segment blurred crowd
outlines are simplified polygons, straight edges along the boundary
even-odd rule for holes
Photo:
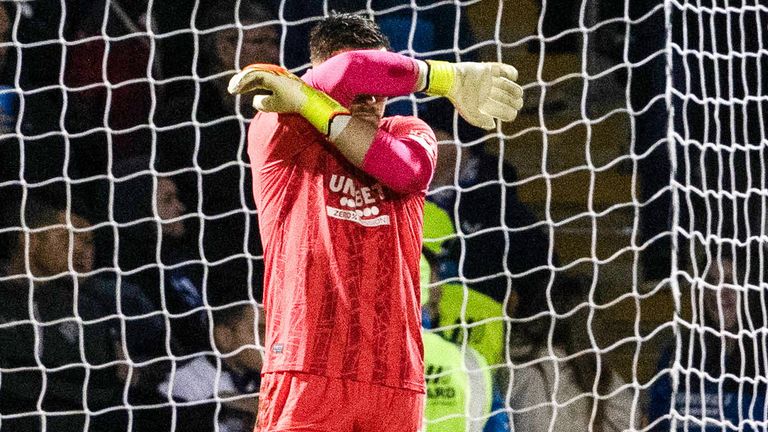
[[[253,113],[248,100],[230,96],[225,89],[231,73],[252,62],[279,63],[301,74],[308,66],[307,34],[315,18],[329,11],[363,11],[367,1],[179,1],[144,1],[0,2],[0,192],[3,208],[0,259],[0,431],[251,431],[254,425],[265,317],[260,307],[263,267],[245,143],[246,126]],[[649,387],[622,378],[596,348],[590,312],[599,283],[589,274],[563,268],[546,225],[517,195],[517,169],[487,150],[487,134],[464,123],[445,100],[411,99],[390,102],[387,115],[417,114],[433,127],[440,142],[438,166],[428,197],[425,228],[425,256],[430,299],[424,306],[429,418],[438,419],[467,412],[463,397],[479,401],[470,413],[477,420],[451,426],[429,423],[427,430],[543,431],[548,430],[622,430],[647,426],[668,430],[670,408],[699,404],[702,417],[720,409],[720,419],[756,418],[764,413],[766,382],[744,377],[766,377],[765,331],[759,341],[738,329],[765,327],[764,297],[750,288],[765,279],[751,263],[762,262],[762,245],[704,244],[700,260],[684,263],[701,281],[692,284],[702,311],[697,324],[680,329],[660,357],[657,377]],[[376,1],[377,21],[395,49],[424,58],[481,61],[464,6],[424,0],[416,18],[400,1]],[[658,103],[638,116],[638,129],[647,130],[636,151],[650,155],[638,168],[643,181],[645,239],[669,229],[668,153],[656,143],[666,121]],[[649,42],[635,45],[629,53],[644,58],[660,34],[658,12],[636,31]],[[749,191],[763,155],[734,162],[745,167],[729,189]],[[653,277],[669,273],[670,247],[662,243],[645,263]],[[651,82],[639,98],[658,93],[659,59],[654,56],[633,83]],[[710,205],[706,194],[692,200],[682,216],[692,231],[703,230],[696,211]],[[693,182],[705,188],[712,155],[703,150],[685,160],[701,159]],[[578,26],[568,16],[556,17],[545,15],[544,34]],[[735,197],[728,208],[751,208],[742,216],[752,222],[757,202]],[[755,141],[755,128],[732,131],[734,143]],[[578,49],[569,36],[546,47],[554,52]],[[674,399],[686,387],[699,401]],[[675,384],[673,370],[686,368]],[[750,117],[751,105],[737,118]],[[682,354],[673,348],[686,340]]]

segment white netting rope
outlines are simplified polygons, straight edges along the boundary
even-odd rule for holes
[[[763,114],[766,98],[762,91],[765,74],[764,43],[766,7],[758,2],[725,1],[721,2],[670,2],[682,14],[683,38],[670,43],[672,54],[685,58],[677,64],[685,79],[685,87],[670,86],[670,91],[681,103],[675,106],[675,114],[703,120],[676,132],[672,140],[678,178],[673,183],[681,205],[676,229],[688,243],[682,252],[693,265],[690,271],[680,267],[681,286],[689,289],[690,317],[675,317],[681,333],[678,342],[679,356],[674,360],[675,384],[670,414],[677,427],[712,427],[727,430],[753,430],[765,427],[765,298],[763,257],[765,245],[765,165],[764,152],[766,133]],[[757,209],[754,200],[761,204]]]
[[[455,242],[455,270],[441,273],[441,282],[460,285],[455,317],[435,324],[434,332],[454,335],[462,356],[475,351],[485,354],[481,333],[499,323],[505,348],[482,370],[494,373],[498,404],[480,413],[475,400],[465,400],[465,411],[429,420],[430,425],[461,416],[468,429],[500,415],[512,423],[545,419],[544,430],[559,430],[563,422],[585,420],[590,430],[616,426],[617,412],[626,413],[621,429],[646,430],[670,422],[670,428],[766,426],[765,381],[766,296],[763,276],[766,202],[764,90],[766,7],[757,0],[666,1],[635,12],[636,1],[625,0],[614,14],[602,15],[609,2],[581,0],[568,12],[545,0],[537,7],[489,1],[445,1],[426,2],[360,3],[359,9],[379,21],[396,20],[405,36],[400,53],[421,58],[444,56],[454,61],[487,60],[510,62],[519,68],[529,110],[514,124],[477,136],[466,136],[457,114],[446,120],[439,148],[456,150],[448,181],[431,189],[430,200],[453,194],[446,207],[458,234],[439,238]],[[255,340],[231,353],[219,352],[213,321],[230,307],[256,305],[253,284],[260,255],[250,249],[248,239],[257,234],[244,155],[247,115],[240,108],[208,119],[205,90],[237,69],[248,32],[278,25],[279,61],[287,65],[292,54],[290,32],[315,22],[335,6],[325,0],[315,13],[299,17],[291,1],[278,2],[274,18],[258,24],[232,16],[232,21],[205,29],[198,24],[211,11],[195,1],[184,28],[161,31],[154,11],[163,6],[150,0],[139,15],[107,0],[96,34],[76,39],[69,34],[75,6],[61,0],[56,30],[33,40],[23,33],[26,23],[41,12],[36,2],[18,3],[11,10],[9,40],[1,45],[15,52],[17,62],[9,87],[18,89],[17,119],[32,116],[36,97],[58,91],[62,100],[51,130],[28,129],[22,120],[1,134],[17,147],[14,175],[0,178],[0,188],[21,190],[17,225],[0,227],[3,236],[23,235],[24,273],[0,275],[0,284],[22,283],[32,299],[37,285],[69,278],[74,288],[68,316],[42,320],[36,303],[29,301],[20,317],[2,317],[0,332],[30,327],[35,341],[30,364],[0,366],[0,392],[14,372],[43,372],[32,411],[1,413],[0,425],[38,414],[44,429],[57,420],[45,403],[53,382],[48,375],[82,368],[84,388],[78,409],[63,409],[55,414],[83,414],[85,428],[100,416],[124,411],[129,428],[139,427],[142,413],[153,408],[170,410],[169,430],[182,426],[182,409],[213,403],[217,420],[229,405],[254,394],[220,394],[227,359],[262,345],[254,324]],[[180,221],[193,226],[192,254],[168,263],[166,252],[175,244],[159,235],[150,260],[125,269],[117,254],[131,242],[120,231],[150,224],[157,233]],[[31,237],[66,228],[66,271],[36,276]],[[39,190],[62,184],[65,220],[34,227],[25,217],[26,201]],[[220,304],[211,296],[214,268],[244,260],[247,296]],[[100,267],[80,272],[75,261],[76,236],[109,232],[115,252]],[[89,298],[82,281],[114,275],[115,310],[98,317],[83,317],[80,304]],[[157,319],[163,324],[161,357],[134,359],[128,335],[132,324]],[[236,121],[236,158],[210,167],[205,160],[206,130]],[[138,171],[116,173],[118,140],[144,130],[149,136],[148,164]],[[89,399],[95,373],[115,367],[127,367],[117,406],[95,408]],[[44,351],[45,333],[69,324],[76,325],[76,361],[51,367]],[[113,125],[121,92],[138,84],[147,87],[147,121],[120,128]],[[73,221],[79,188],[100,182],[107,186],[104,215],[83,229]],[[145,177],[151,179],[150,213],[125,221],[115,210],[125,198],[117,190]],[[147,42],[143,76],[115,80],[110,68],[124,41]],[[71,54],[89,43],[103,43],[96,83],[69,83]],[[156,270],[159,309],[133,313],[123,299],[132,292],[129,279]],[[54,46],[60,49],[51,61],[58,68],[58,80],[26,88],[28,50]],[[192,201],[183,213],[165,218],[158,197],[164,179],[188,176]],[[89,363],[88,331],[115,321],[119,356],[99,365]],[[177,321],[202,315],[208,324],[203,333],[209,348],[178,353],[171,330]],[[234,57],[226,70],[204,70],[204,40],[236,29]],[[191,267],[199,269],[200,303],[178,312],[165,294],[179,282],[175,275]],[[210,213],[205,200],[211,198],[206,180],[234,168],[237,207]],[[152,402],[134,402],[130,382],[141,377],[140,370],[167,363],[164,392]],[[666,238],[672,242],[669,275],[644,286],[641,255]],[[212,392],[201,399],[181,399],[183,368],[206,356]],[[86,130],[70,130],[79,95],[99,89],[105,94],[103,117]],[[40,160],[24,156],[47,139],[61,140],[62,155],[57,176],[26,178]],[[193,148],[186,165],[161,168],[163,135],[189,129]],[[104,172],[80,176],[78,141],[103,133],[105,157]],[[192,86],[189,115],[168,124],[161,119],[169,86],[186,83]],[[188,76],[164,75],[174,57],[163,56],[161,44],[187,35],[192,40]],[[649,238],[641,238],[640,215],[665,196],[670,198],[670,227]],[[533,231],[545,232],[544,259],[515,270],[515,241]],[[670,180],[648,196],[639,192],[644,180],[640,166],[667,146],[670,168],[658,174]],[[241,216],[244,238],[226,239],[237,246],[225,258],[217,255],[211,240],[218,233],[215,223]],[[636,28],[661,20],[662,45],[644,58],[634,58]],[[519,288],[544,273],[542,308],[520,318],[513,309],[515,301],[528,302]],[[665,89],[636,104],[634,83],[661,58],[666,68],[655,78],[666,83]],[[487,272],[472,271],[476,242],[495,237],[501,241],[497,265]],[[720,287],[737,292],[735,328],[714,327],[707,316],[707,292],[716,292],[716,318],[723,322],[729,316]],[[425,48],[420,39],[432,14],[449,12],[450,37]],[[563,309],[559,279],[577,271],[589,276],[583,296]],[[492,225],[464,219],[477,196],[487,189],[499,194],[488,201],[495,212]],[[478,316],[472,292],[495,282],[498,314]],[[649,394],[665,379],[670,379],[668,410],[659,417],[650,417]],[[643,142],[641,121],[661,104],[666,112],[658,127],[663,132],[650,143]],[[486,146],[495,157],[489,178],[481,178],[466,167],[478,162],[476,149]],[[562,323],[577,321],[583,333],[582,345],[565,347],[558,338]],[[528,201],[536,220],[521,226],[513,222],[515,200]],[[607,65],[601,46],[604,32],[621,40],[617,59]],[[629,170],[621,180],[628,194],[609,195],[604,183],[622,167]],[[585,357],[592,358],[591,382],[579,384],[572,366]],[[541,327],[539,346],[526,346],[515,333],[525,326]],[[662,336],[675,340],[669,364],[655,367]],[[547,27],[551,15],[574,15],[569,28],[552,33]],[[418,111],[436,100],[419,95],[393,99]],[[622,121],[612,137],[620,151],[606,154],[606,126]],[[736,372],[729,368],[731,344],[746,357]],[[568,136],[579,163],[562,156],[563,136]],[[541,399],[519,397],[522,383],[541,391]],[[656,315],[644,305],[663,297],[667,306]],[[586,247],[568,252],[566,236],[576,236]],[[717,349],[719,376],[704,360]],[[578,41],[573,49],[550,48],[571,37]],[[469,19],[478,37],[468,41],[463,23]],[[506,178],[507,162],[517,163],[517,178]],[[749,259],[724,263],[744,247]],[[508,25],[517,8],[524,10],[516,27]],[[742,156],[746,187],[738,187]],[[305,59],[292,66],[297,73],[309,66]],[[581,198],[563,199],[570,186]],[[701,109],[701,122],[686,120]],[[617,238],[609,248],[604,244],[610,235]],[[218,421],[213,430],[231,430]],[[232,3],[238,10],[248,2],[237,0]],[[730,405],[731,393],[743,398]],[[463,372],[478,372],[465,363]],[[128,27],[115,35],[115,25]]]

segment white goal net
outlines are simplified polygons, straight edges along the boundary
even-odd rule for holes
[[[488,0],[160,1],[0,0],[0,7],[0,431],[251,431],[254,425],[263,345],[261,298],[263,265],[246,148],[249,101],[226,94],[228,77],[251,62],[278,63],[301,75],[309,66],[308,33],[313,24],[333,11],[363,13],[375,19],[397,52],[417,58],[456,61],[502,61],[517,67],[526,102],[516,121],[489,132],[469,127],[446,101],[419,94],[390,100],[387,115],[418,115],[433,127],[440,142],[438,166],[427,198],[425,248],[434,274],[424,312],[424,332],[451,343],[456,352],[427,350],[426,431],[768,430],[768,355],[766,348],[768,309],[765,290],[767,102],[768,6],[762,0]]]

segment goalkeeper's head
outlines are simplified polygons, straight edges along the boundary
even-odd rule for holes
[[[333,13],[314,26],[310,34],[309,46],[310,52],[310,59],[313,65],[319,64],[338,53],[349,50],[360,49],[390,49],[390,43],[387,37],[374,21],[363,15],[344,13]]]

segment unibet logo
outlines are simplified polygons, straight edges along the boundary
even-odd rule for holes
[[[339,198],[338,207],[327,205],[327,213],[329,217],[355,222],[364,226],[374,226],[389,225],[389,216],[381,214],[383,209],[376,204],[380,201],[385,200],[386,196],[383,187],[378,183],[368,186],[359,186],[354,179],[346,176],[333,174],[329,182],[329,188],[331,192],[343,195]]]
[[[379,200],[385,200],[384,188],[378,183],[371,186],[360,187],[356,185],[353,179],[345,176],[339,176],[335,174],[331,176],[329,187],[331,191],[335,193],[341,193],[345,195],[342,199],[342,205],[346,205],[352,207],[361,207],[375,203]]]

